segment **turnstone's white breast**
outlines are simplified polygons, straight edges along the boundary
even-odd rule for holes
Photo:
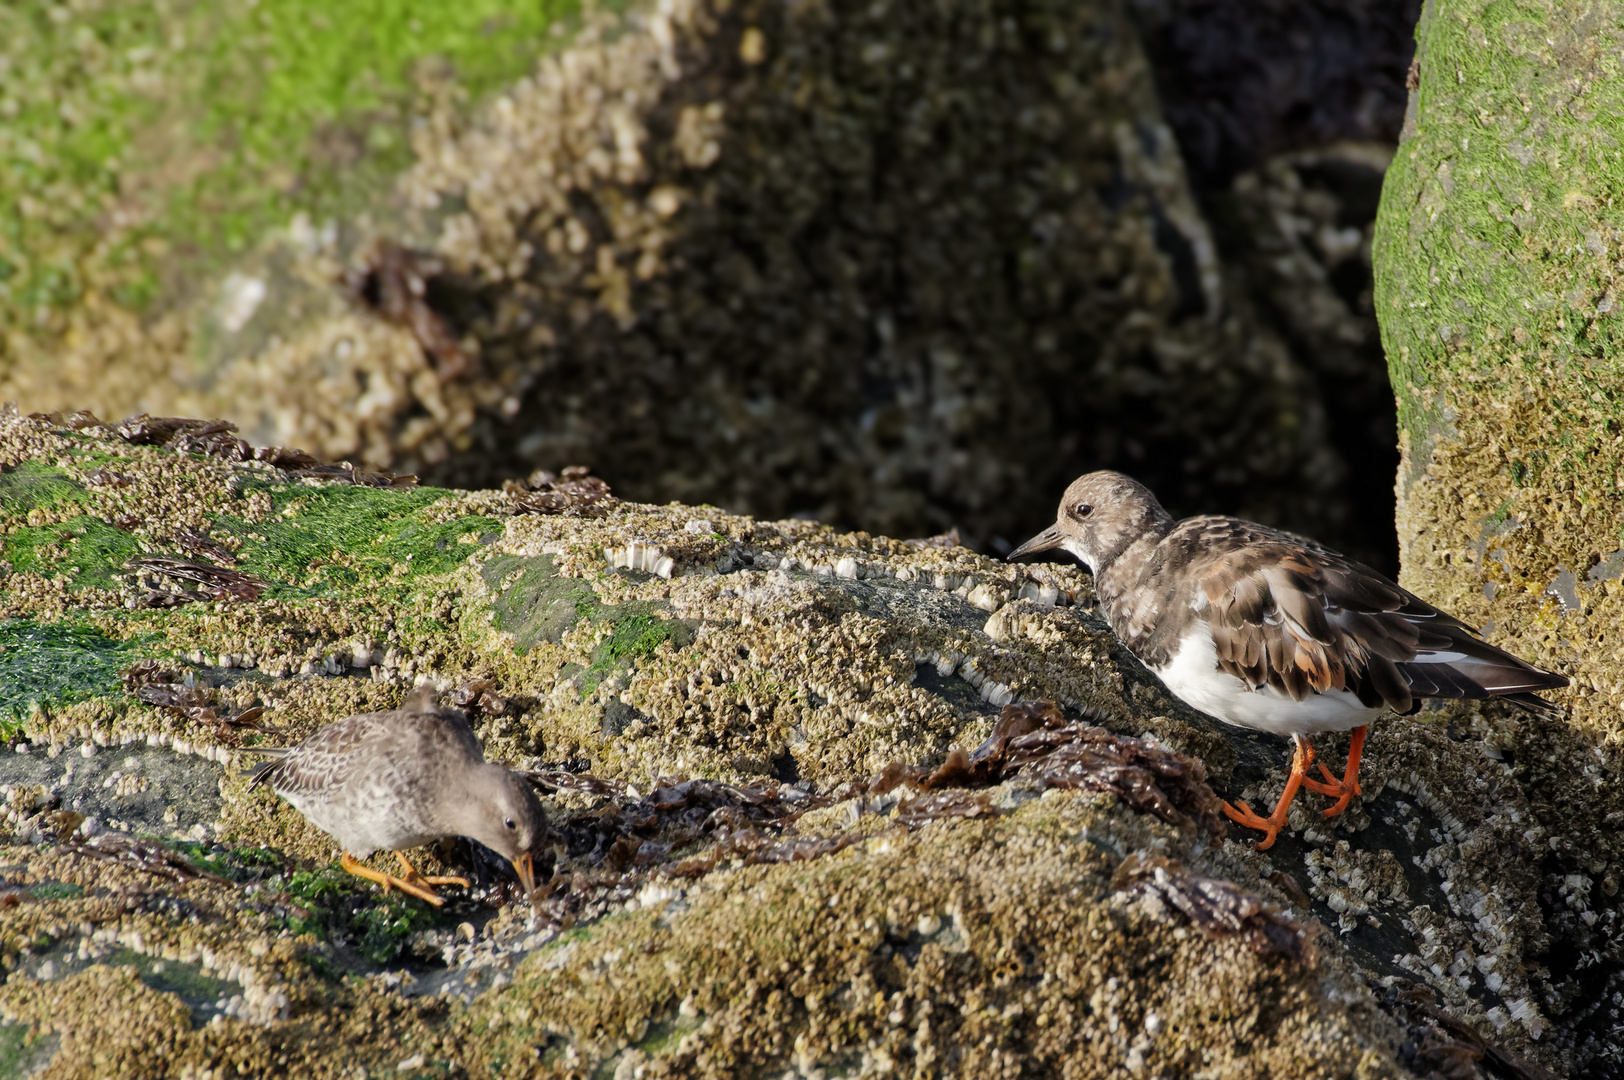
[[[1412,714],[1425,698],[1485,699],[1498,696],[1536,712],[1555,712],[1536,692],[1567,686],[1565,677],[1539,669],[1483,641],[1472,627],[1428,604],[1379,573],[1306,538],[1243,520],[1206,515],[1175,522],[1146,487],[1119,473],[1104,471],[1083,475],[1067,489],[1054,525],[1011,552],[1009,559],[1050,550],[1066,550],[1092,571],[1103,611],[1117,636],[1181,701],[1226,723],[1294,738],[1294,763],[1283,797],[1269,819],[1224,804],[1231,819],[1267,833],[1259,848],[1272,846],[1299,785],[1337,799],[1326,815],[1339,814],[1359,791],[1356,777],[1367,724],[1384,708]],[[1307,735],[1352,729],[1348,767],[1339,781],[1321,764],[1322,782],[1306,774],[1314,759]]]

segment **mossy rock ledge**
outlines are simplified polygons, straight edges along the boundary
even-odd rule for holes
[[[0,903],[0,1071],[58,1076],[1410,1076],[1456,1059],[1577,1074],[1612,1060],[1592,999],[1567,998],[1557,958],[1617,918],[1612,877],[1550,893],[1547,851],[1604,851],[1593,830],[1613,797],[1587,781],[1601,761],[1498,709],[1432,711],[1378,725],[1366,754],[1363,803],[1330,824],[1301,798],[1289,834],[1270,852],[1104,791],[1047,787],[1019,778],[927,804],[903,790],[873,795],[869,781],[894,762],[933,766],[987,739],[1004,703],[1047,699],[1143,749],[1199,757],[1217,793],[1264,803],[1283,783],[1284,745],[1224,730],[1179,706],[1119,648],[1092,608],[1089,579],[1071,567],[998,564],[942,539],[910,542],[688,506],[609,502],[574,513],[514,513],[536,493],[365,486],[366,475],[300,476],[270,464],[132,443],[91,417],[23,417],[0,415],[0,697],[8,735]],[[391,707],[426,678],[463,703],[491,755],[534,771],[561,837],[556,888],[534,908],[510,901],[489,862],[463,842],[416,853],[476,878],[437,912],[339,873],[330,839],[240,775],[248,745],[286,743],[350,712]],[[1209,890],[1240,933],[1211,932],[1181,882]],[[1548,801],[1554,780],[1584,783],[1586,798]],[[1260,949],[1256,927],[1290,940]]]

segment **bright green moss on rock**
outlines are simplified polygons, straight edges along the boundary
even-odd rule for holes
[[[178,5],[149,0],[61,4],[25,0],[0,11],[0,344],[0,361],[15,359],[22,336],[70,325],[69,309],[102,295],[131,310],[145,311],[159,298],[173,306],[198,279],[301,211],[317,219],[352,213],[387,190],[389,179],[409,162],[410,125],[438,82],[475,98],[529,70],[551,27],[579,10],[573,0],[487,0],[409,8],[379,0],[335,6],[303,0]]]
[[[0,734],[12,735],[33,712],[97,696],[109,697],[118,695],[118,673],[139,655],[139,650],[124,642],[113,640],[85,626],[66,623],[40,625],[25,619],[0,619]]]

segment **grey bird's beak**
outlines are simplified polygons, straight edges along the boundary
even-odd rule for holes
[[[1060,546],[1064,539],[1057,525],[1052,526],[1030,539],[1013,550],[1006,556],[1006,561],[1013,561],[1023,556],[1052,550]]]
[[[535,885],[533,869],[532,853],[526,852],[511,861],[525,891],[526,897],[534,906],[535,900]]]

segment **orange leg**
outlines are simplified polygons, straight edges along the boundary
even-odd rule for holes
[[[1314,759],[1314,752],[1305,737],[1294,736],[1295,747],[1292,765],[1284,790],[1270,818],[1263,818],[1254,813],[1245,801],[1238,802],[1239,810],[1226,802],[1222,804],[1223,811],[1232,820],[1245,827],[1263,831],[1267,835],[1255,845],[1257,850],[1266,850],[1274,844],[1281,829],[1286,825],[1289,808],[1300,787],[1307,779],[1307,772]]]
[[[346,871],[359,877],[379,883],[386,894],[392,888],[397,888],[402,892],[416,897],[436,906],[441,906],[444,902],[426,885],[457,882],[468,884],[461,879],[420,878],[405,859],[400,859],[409,872],[406,879],[399,878],[365,867],[345,850],[341,857],[341,865]]]
[[[1334,805],[1323,812],[1326,817],[1336,816],[1346,809],[1352,797],[1362,793],[1357,780],[1367,725],[1353,729],[1344,776],[1339,782],[1323,763],[1318,766],[1325,778],[1325,783],[1305,777],[1303,782],[1305,787],[1338,800]]]
[[[398,859],[405,871],[405,881],[415,884],[439,885],[452,884],[459,885],[465,888],[469,887],[470,883],[467,879],[457,876],[424,876],[419,874],[406,858],[403,852],[396,850],[396,854]]]

